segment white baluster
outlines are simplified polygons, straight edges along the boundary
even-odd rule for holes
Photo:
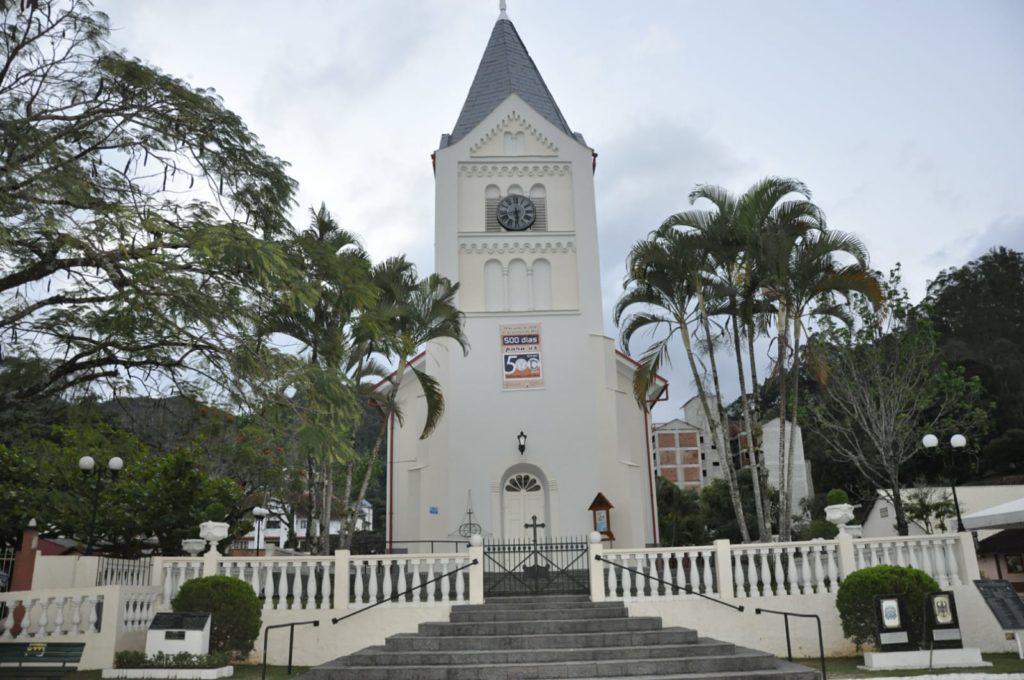
[[[440,596],[442,604],[450,601],[451,582],[450,581],[451,577],[447,575],[451,570],[451,560],[448,558],[443,558],[439,566],[441,573],[446,575],[445,577],[440,580]]]
[[[715,587],[712,573],[711,562],[712,551],[705,550],[699,553],[703,559],[703,575],[702,580],[703,586],[696,591],[709,594],[717,594]]]
[[[257,564],[258,573],[257,582],[258,593],[263,596],[263,610],[269,610],[273,609],[273,571],[272,564],[264,560],[260,560]]]
[[[434,570],[435,558],[430,558],[425,560],[427,570],[425,583],[431,584],[425,588],[426,592],[426,602],[429,604],[434,604],[437,600],[436,596],[437,588],[437,584],[433,582],[436,577]]]
[[[321,600],[318,606],[321,609],[330,609],[331,607],[333,580],[331,573],[333,565],[333,559],[329,562],[322,562],[319,574],[319,591],[321,595]]]
[[[36,637],[47,637],[49,632],[47,628],[49,621],[48,608],[49,610],[50,597],[44,597],[39,599],[41,610],[40,617],[38,621],[36,633]]]
[[[54,635],[66,635],[67,632],[64,628],[64,609],[66,602],[66,597],[62,596],[56,598],[55,626],[53,631]]]
[[[949,566],[949,581],[952,586],[960,585],[964,584],[960,574],[960,569],[955,550],[956,539],[952,538],[947,538],[942,540],[946,548],[945,553],[947,557],[947,562]]]
[[[700,587],[699,574],[697,560],[699,553],[696,551],[692,552],[686,552],[681,555],[688,561],[688,568],[686,584],[692,592],[700,592]],[[679,567],[679,571],[682,571],[683,565],[680,561]]]
[[[825,557],[827,564],[827,571],[829,583],[829,592],[836,592],[838,588],[838,567],[836,559],[836,544],[828,544],[825,549]]]
[[[94,633],[98,632],[97,624],[98,620],[97,610],[98,602],[98,597],[86,596],[87,600],[91,606],[89,611],[88,622],[86,630],[87,633]]]
[[[645,552],[642,556],[643,564],[638,568],[644,575],[644,594],[650,593],[647,599],[655,599],[657,596],[657,581],[651,578],[653,575],[656,579],[656,564],[654,555]]]
[[[657,556],[655,563],[656,567],[659,559],[661,566],[660,572],[657,575],[661,582],[657,584],[658,588],[657,592],[651,594],[656,594],[659,599],[665,599],[672,595],[671,576],[669,561],[670,553],[660,552]],[[677,564],[677,570],[680,565]]]
[[[819,544],[814,544],[810,549],[810,554],[813,561],[812,565],[815,575],[815,593],[821,593],[825,592],[825,576],[824,549]]]
[[[72,621],[70,633],[74,634],[78,634],[82,632],[81,626],[82,622],[81,615],[82,607],[85,601],[85,597],[83,596],[79,598],[72,597],[70,604],[72,608]]]
[[[785,584],[785,577],[780,559],[780,548],[769,548],[770,556],[770,566],[771,578],[773,585],[771,589],[771,594],[776,595],[782,595],[786,593]],[[766,595],[769,594],[766,588]]]
[[[393,586],[393,581],[391,573],[392,564],[385,564],[385,566],[382,578],[382,601],[390,601],[393,593],[394,593]]]
[[[921,550],[922,570],[934,578],[935,578],[934,568],[933,566],[930,541],[924,540],[920,545]]]
[[[741,598],[747,596],[744,586],[744,582],[745,576],[742,567],[742,561],[738,549],[732,547],[730,554],[733,564],[733,575],[735,596]]]
[[[813,593],[811,565],[811,551],[805,546],[801,551],[801,592],[806,594]]]
[[[369,603],[372,604],[379,601],[378,588],[378,578],[377,573],[383,564],[386,569],[388,565],[388,560],[371,560],[368,565],[369,572],[368,589]]]
[[[363,571],[365,567],[365,561],[360,559],[353,559],[350,562],[354,569],[353,602],[360,605],[363,601]]]
[[[934,559],[936,572],[935,579],[942,588],[948,588],[950,585],[948,562],[946,558],[944,547],[940,540],[929,541],[933,550],[932,554]]]
[[[622,557],[623,571],[622,569],[623,587],[623,601],[628,602],[632,600],[632,596],[634,577],[633,572],[629,570],[630,563],[632,560],[632,556],[628,554],[624,554]]]
[[[608,598],[613,599],[617,598],[617,590],[618,586],[617,577],[614,564],[599,562],[606,571],[606,580],[608,592]]]
[[[421,580],[419,568],[420,560],[410,560],[410,568],[412,569],[411,600],[414,606],[420,606],[420,599],[422,595],[419,588],[421,585]]]
[[[464,599],[465,587],[464,579],[465,571],[460,571],[455,574],[456,578],[455,587],[455,596],[456,601],[461,603]],[[464,563],[462,559],[456,559],[456,567],[462,567]]]
[[[8,640],[13,639],[13,630],[15,626],[15,611],[21,603],[21,600],[6,600],[7,614],[3,624],[4,630],[0,635],[0,639]]]
[[[750,596],[754,597],[760,594],[757,586],[758,580],[758,567],[757,563],[760,557],[760,551],[756,549],[746,549],[744,552],[747,557],[747,561],[745,575],[749,590]]]
[[[790,545],[782,549],[785,560],[785,575],[786,593],[792,595],[801,593],[799,586],[797,575],[796,556],[796,549]]]

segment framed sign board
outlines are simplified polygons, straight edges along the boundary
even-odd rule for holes
[[[1024,603],[1009,581],[1003,580],[975,580],[974,583],[1000,625],[1005,630],[1024,630]]]

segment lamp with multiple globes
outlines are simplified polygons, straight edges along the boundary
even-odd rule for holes
[[[951,486],[957,521],[957,532],[962,533],[966,531],[962,521],[961,513],[956,490],[956,479],[954,479]],[[949,441],[949,446],[951,451],[964,448],[967,443],[966,437],[959,433],[953,435]],[[940,442],[936,435],[929,433],[922,438],[922,445],[927,449],[938,449]]]
[[[98,467],[95,459],[87,454],[79,459],[78,466],[84,478],[89,479],[91,476],[94,480],[92,492],[92,509],[85,554],[91,556],[95,539],[95,530],[99,504],[99,499],[102,483],[105,476],[109,476],[111,482],[116,482],[119,474],[124,467],[124,460],[116,455],[109,460],[106,468]]]

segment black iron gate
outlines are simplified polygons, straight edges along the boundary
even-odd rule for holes
[[[590,594],[588,548],[586,538],[551,539],[539,541],[534,530],[534,538],[496,543],[484,543],[484,596],[538,595],[551,594]]]

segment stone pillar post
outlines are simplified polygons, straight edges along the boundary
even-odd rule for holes
[[[733,573],[733,569],[731,557],[730,542],[728,539],[720,539],[713,542],[715,558],[715,570],[719,600],[731,601],[735,599]]]
[[[590,581],[590,600],[593,602],[602,602],[606,601],[604,575],[604,563],[596,558],[603,556],[603,546],[601,533],[596,532],[592,532],[588,538],[588,558]]]
[[[957,534],[959,545],[958,556],[962,559],[961,578],[964,584],[969,585],[981,578],[975,547],[974,537],[971,532],[963,532]]]
[[[468,554],[470,561],[476,560],[476,564],[472,564],[469,568],[469,604],[484,604],[484,569],[483,538],[478,534],[474,534],[470,539],[470,545],[468,549]]]
[[[844,579],[850,574],[857,570],[852,536],[841,529],[836,537],[838,546],[837,553],[837,558],[839,574],[840,579]]]
[[[349,594],[350,582],[350,550],[336,550],[334,554],[335,558],[334,587],[333,591],[334,597],[333,608],[337,610],[345,610],[348,608],[350,593]]]

